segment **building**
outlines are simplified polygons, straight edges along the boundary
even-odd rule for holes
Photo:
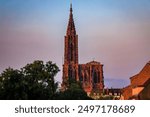
[[[67,82],[69,79],[73,79],[77,81],[80,81],[84,90],[88,93],[94,92],[98,93],[102,93],[104,86],[103,68],[103,66],[100,62],[94,61],[88,62],[90,63],[83,64],[79,64],[78,57],[78,36],[76,33],[76,31],[73,16],[72,3],[70,6],[70,11],[69,20],[68,24],[65,38],[64,43],[65,44],[64,49],[64,63],[63,65],[62,88],[65,89]]]
[[[116,96],[120,97],[121,95],[121,89],[119,88],[109,88],[111,89],[108,88],[106,89],[104,89],[104,94],[107,95],[112,96]]]
[[[150,99],[150,60],[139,73],[135,75],[130,78],[130,85],[122,89],[122,99],[128,100],[129,99]]]

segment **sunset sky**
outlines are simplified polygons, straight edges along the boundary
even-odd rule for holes
[[[150,0],[73,0],[73,12],[76,29],[79,39],[79,63],[86,63],[93,60],[101,62],[104,66],[104,73],[105,83],[106,87],[115,87],[113,88],[122,87],[128,85],[130,77],[138,73],[150,59]],[[10,67],[18,69],[35,60],[42,60],[46,62],[50,60],[54,62],[62,69],[64,50],[64,37],[66,33],[66,29],[68,22],[69,14],[70,0],[0,0],[0,73],[6,68]],[[62,70],[57,76],[57,81],[61,81],[62,75]]]

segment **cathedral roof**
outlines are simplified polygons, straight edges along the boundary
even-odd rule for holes
[[[88,64],[97,65],[101,64],[101,63],[93,60],[93,61],[86,63]]]

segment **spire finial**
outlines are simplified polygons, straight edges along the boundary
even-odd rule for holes
[[[70,0],[70,4],[72,4],[72,0]]]
[[[74,11],[72,9],[72,0],[70,0],[70,12]]]

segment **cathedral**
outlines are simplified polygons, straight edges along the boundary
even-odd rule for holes
[[[70,11],[69,20],[65,37],[64,38],[64,61],[63,68],[62,85],[62,89],[65,90],[66,86],[67,83],[69,79],[73,79],[77,81],[80,81],[85,92],[87,92],[87,94],[93,93],[97,93],[100,94],[103,92],[104,86],[103,66],[100,62],[94,61],[89,62],[85,64],[79,64],[78,55],[78,36],[76,32],[73,16],[72,3],[70,6]]]

